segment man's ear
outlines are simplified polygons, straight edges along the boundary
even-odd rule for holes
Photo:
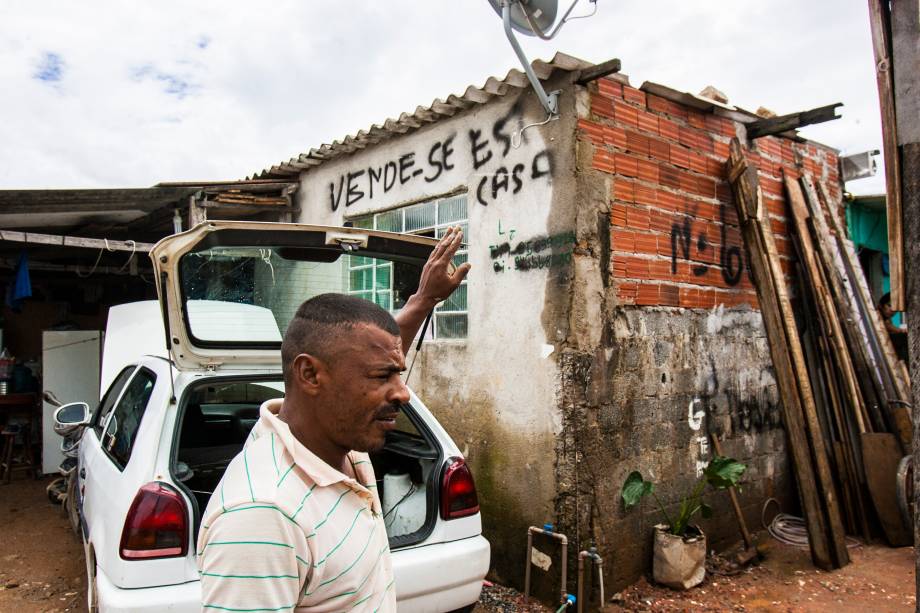
[[[291,371],[293,384],[305,394],[310,395],[318,395],[322,380],[325,378],[326,370],[326,366],[321,359],[306,353],[297,355],[293,361]]]

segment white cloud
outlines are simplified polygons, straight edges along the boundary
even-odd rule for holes
[[[505,72],[518,64],[494,12],[485,0],[422,2],[407,0],[320,3],[282,0],[267,5],[234,1],[127,3],[111,0],[4,3],[0,11],[0,110],[5,121],[0,124],[0,188],[148,186],[158,181],[236,179],[390,117]],[[756,2],[600,1],[595,17],[571,22],[554,41],[522,40],[529,58],[550,58],[557,49],[596,62],[618,56],[635,86],[649,80],[696,93],[710,83],[728,94],[733,103],[753,110],[762,105],[782,114],[841,101],[843,120],[803,129],[805,135],[851,153],[880,146],[880,127],[866,5],[862,3],[776,1]],[[861,192],[884,190],[882,176],[850,184]],[[42,65],[60,78],[43,81],[34,77]]]

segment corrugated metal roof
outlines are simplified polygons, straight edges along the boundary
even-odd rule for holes
[[[411,114],[403,113],[396,119],[389,118],[380,125],[375,124],[368,129],[329,144],[325,144],[255,174],[252,179],[285,178],[296,178],[302,171],[318,166],[323,163],[410,132],[453,116],[457,113],[486,103],[493,99],[530,87],[526,74],[516,69],[511,69],[502,80],[491,76],[481,87],[470,86],[460,95],[450,95],[445,100],[435,99],[429,107],[418,107]],[[555,70],[570,71],[581,70],[591,67],[592,63],[558,52],[551,61],[535,60],[532,64],[534,71],[541,80],[547,80]]]

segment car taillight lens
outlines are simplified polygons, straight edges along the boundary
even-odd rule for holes
[[[123,559],[131,560],[186,556],[188,545],[188,516],[185,502],[181,495],[173,488],[163,483],[153,482],[145,485],[139,490],[133,501],[127,516],[121,537],[120,554]]]
[[[464,517],[478,513],[479,509],[478,497],[471,471],[462,458],[455,458],[451,464],[444,471],[441,487],[441,517],[446,520]]]

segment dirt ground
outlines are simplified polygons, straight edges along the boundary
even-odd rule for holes
[[[733,576],[709,574],[702,585],[688,592],[681,593],[650,585],[644,579],[615,595],[605,611],[737,611],[830,612],[895,612],[915,610],[913,549],[909,548],[892,549],[881,545],[863,546],[851,550],[852,564],[838,571],[822,572],[812,568],[807,551],[781,545],[761,532],[758,540],[765,545],[766,555],[762,563]],[[51,505],[44,491],[50,480],[34,481],[19,478],[10,485],[0,485],[0,612],[13,611],[17,613],[84,611],[85,591],[82,550],[59,506]],[[545,612],[554,610],[535,603],[522,604],[521,594],[507,587],[487,585],[475,613]]]
[[[71,530],[60,506],[51,504],[46,496],[45,489],[52,479],[37,481],[19,476],[9,485],[0,485],[0,592],[0,611],[14,611],[18,613],[76,611],[85,610],[85,583],[82,545]]]
[[[781,544],[762,531],[757,542],[764,544],[765,556],[763,561],[734,576],[721,576],[709,573],[703,584],[692,590],[682,593],[650,585],[643,579],[623,591],[606,611],[680,611],[819,612],[838,613],[846,611],[875,612],[902,612],[915,610],[914,553],[911,547],[893,549],[880,544],[850,548],[852,563],[843,569],[827,572],[814,569],[807,549],[799,549]]]

